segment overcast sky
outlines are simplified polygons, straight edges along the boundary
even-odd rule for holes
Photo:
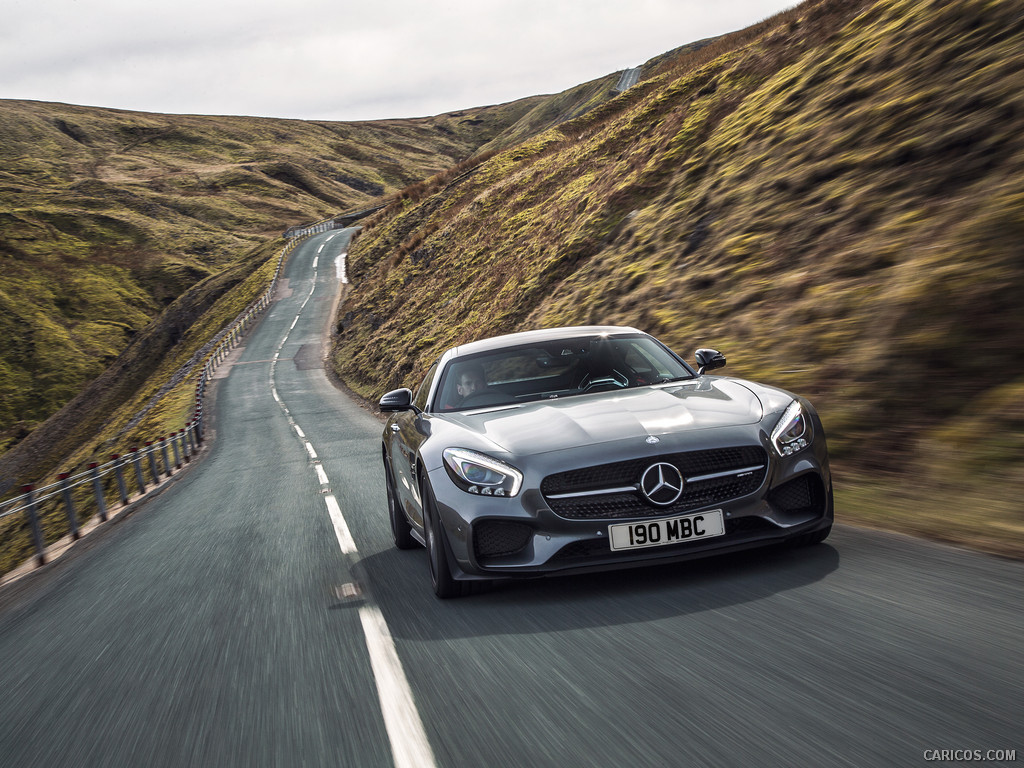
[[[0,22],[0,98],[51,101],[162,113],[242,115],[343,121],[418,117],[552,93],[634,66],[685,43],[745,27],[796,4],[796,0],[463,0],[43,0],[3,0]]]

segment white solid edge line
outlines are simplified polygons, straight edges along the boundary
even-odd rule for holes
[[[344,554],[348,555],[357,553],[357,549],[346,522],[343,516],[339,505],[336,499],[333,495],[326,495],[324,498],[341,549]]]
[[[346,267],[346,263],[347,251],[343,251],[338,256],[336,262],[337,278],[344,284],[348,283]]]
[[[372,668],[377,682],[378,694],[387,732],[390,740],[395,768],[428,768],[436,763],[417,710],[413,702],[413,694],[406,678],[393,641],[384,618],[376,605],[363,605],[359,612],[365,635]]]

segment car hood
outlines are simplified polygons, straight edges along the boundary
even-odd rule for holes
[[[692,381],[552,400],[445,415],[443,420],[483,437],[500,449],[513,454],[536,454],[626,439],[724,427],[733,427],[758,423],[763,415],[762,403],[747,387],[735,380],[712,377],[702,377]]]

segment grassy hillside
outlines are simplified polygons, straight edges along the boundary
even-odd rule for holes
[[[17,443],[104,371],[142,330],[191,286],[247,263],[251,253],[289,227],[364,206],[464,159],[530,111],[536,100],[425,119],[348,124],[223,117],[169,116],[21,101],[0,101],[0,358],[0,453]],[[144,377],[159,360],[132,375]]]
[[[0,496],[4,495],[14,479],[32,480],[38,488],[55,482],[58,469],[77,474],[85,471],[92,461],[104,465],[113,454],[124,455],[161,436],[175,433],[194,418],[195,393],[203,366],[216,342],[218,333],[266,290],[282,253],[279,240],[254,249],[232,267],[207,278],[185,292],[160,314],[159,318],[138,333],[124,353],[73,400],[0,458]],[[23,514],[0,519],[0,575],[28,560],[34,551],[31,531]],[[52,543],[69,532],[63,500],[52,498],[39,504],[40,523],[46,542]],[[84,521],[99,511],[90,486],[81,486],[72,491],[77,515]],[[105,481],[107,501],[117,498],[116,478],[108,474]]]
[[[627,324],[655,333],[683,352],[710,345],[726,352],[732,374],[759,378],[805,393],[819,405],[838,463],[839,515],[969,543],[994,551],[1024,553],[1024,518],[1017,498],[1024,492],[1024,314],[1019,307],[1024,285],[1024,15],[1012,0],[812,0],[743,32],[670,55],[629,92],[408,197],[373,218],[350,254],[354,288],[341,312],[334,367],[354,390],[373,400],[388,388],[415,383],[438,352],[455,343],[517,329],[589,322]]]
[[[0,201],[0,338],[0,497],[29,481],[49,483],[60,469],[77,471],[181,427],[190,417],[198,371],[211,339],[267,286],[283,244],[279,234],[286,228],[373,205],[388,197],[410,199],[427,187],[420,179],[458,175],[461,161],[489,143],[505,144],[611,98],[614,76],[550,97],[537,97],[423,119],[344,124],[214,117],[166,116],[31,102],[0,101]],[[24,521],[18,516],[0,525],[0,574],[28,557],[33,545]],[[67,530],[60,505],[52,503],[42,516],[47,541],[57,538]],[[91,496],[85,492],[75,503],[86,516],[95,510]]]

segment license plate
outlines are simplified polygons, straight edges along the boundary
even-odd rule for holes
[[[609,542],[612,550],[620,550],[660,546],[696,539],[703,539],[723,535],[724,529],[722,510],[715,510],[680,517],[609,526]]]

